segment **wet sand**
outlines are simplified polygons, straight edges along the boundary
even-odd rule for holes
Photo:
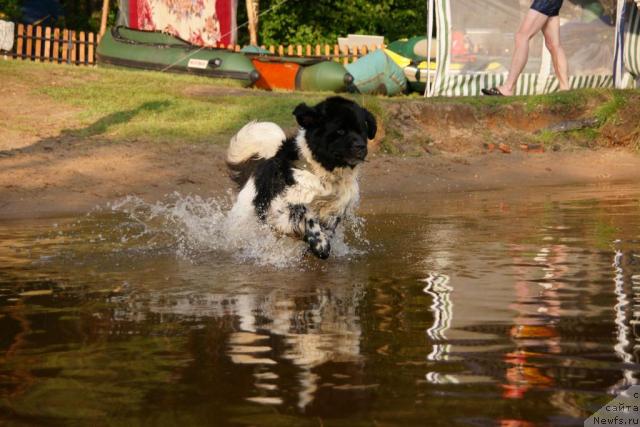
[[[206,198],[226,196],[234,190],[224,163],[224,147],[204,144],[170,144],[142,142],[120,142],[46,139],[26,147],[4,150],[0,156],[0,219],[12,219],[63,216],[82,213],[128,195],[136,195],[148,201],[162,200],[170,193],[193,194]],[[540,192],[546,191],[544,187],[566,185],[627,183],[640,181],[640,156],[628,149],[600,149],[541,153],[513,152],[507,155],[499,151],[471,154],[449,155],[424,155],[420,157],[400,157],[374,153],[363,167],[361,183],[363,210],[380,197],[416,194],[426,194],[431,198],[444,197],[453,193],[498,190],[516,191],[540,187]]]

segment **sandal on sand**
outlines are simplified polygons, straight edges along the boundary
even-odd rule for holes
[[[504,96],[497,87],[493,87],[489,89],[481,89],[482,93],[488,96]]]

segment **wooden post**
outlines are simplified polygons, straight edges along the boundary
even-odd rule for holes
[[[275,46],[271,45],[269,47],[269,52],[273,54],[275,54]]]
[[[100,40],[104,34],[106,30],[107,22],[109,11],[109,0],[103,0],[102,12],[100,29],[99,32],[98,36],[98,40]]]
[[[95,37],[93,32],[88,33],[88,63],[93,65],[94,61],[94,43]]]
[[[46,26],[45,31],[45,36],[44,55],[44,59],[47,63],[50,59],[51,45],[51,28]]]
[[[278,50],[278,55],[280,56],[284,56],[284,47],[281,45],[279,45]]]
[[[297,44],[296,51],[297,56],[302,56],[302,45],[298,45]]]
[[[62,42],[62,52],[61,58],[62,62],[67,62],[68,56],[68,49],[69,35],[69,31],[65,28],[62,33],[62,38],[61,42]]]
[[[321,56],[321,47],[320,45],[316,45],[315,48],[315,56]]]
[[[52,57],[54,62],[59,62],[59,57],[60,53],[59,48],[60,28],[54,28],[54,36],[52,53]]]
[[[18,24],[17,29],[17,44],[16,49],[17,57],[22,59],[23,57],[24,34],[24,25],[22,24]]]
[[[86,45],[85,40],[85,32],[81,30],[79,37],[79,41],[78,45],[79,47],[79,59],[80,65],[86,65],[85,60]]]
[[[293,56],[294,52],[293,45],[289,45],[287,51],[287,55],[289,56]]]
[[[352,54],[349,58],[350,63],[351,62],[355,62],[355,60],[357,60],[360,54],[360,50],[358,47],[354,47],[353,50]]]
[[[71,64],[75,65],[76,64],[77,56],[76,35],[75,31],[71,31],[70,33],[71,43],[71,53],[70,51]]]
[[[42,27],[37,25],[36,30],[36,36],[35,45],[34,56],[34,60],[38,61],[41,59],[42,37]]]
[[[347,46],[345,46],[343,50],[343,54],[344,56],[342,61],[343,65],[347,65],[349,62],[349,50]]]
[[[26,58],[30,60],[32,59],[32,41],[33,43],[32,37],[33,33],[33,29],[32,25],[27,25],[27,31],[26,54]]]
[[[258,45],[257,29],[258,27],[258,18],[259,0],[246,0],[246,5],[248,20],[248,27],[250,39],[250,44],[254,46]]]

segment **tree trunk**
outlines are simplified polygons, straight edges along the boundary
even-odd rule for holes
[[[109,0],[103,0],[102,12],[100,29],[99,32],[98,36],[98,40],[100,40],[104,34],[106,30],[107,21],[109,12]]]
[[[258,20],[259,0],[246,0],[246,4],[248,20],[248,25],[250,40],[250,44],[256,46],[258,45],[257,28],[258,30]]]

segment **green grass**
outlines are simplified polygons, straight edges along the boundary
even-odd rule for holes
[[[64,131],[79,137],[99,136],[115,140],[132,139],[196,142],[226,142],[229,135],[251,120],[265,120],[274,121],[286,128],[296,126],[291,112],[299,102],[313,103],[323,99],[323,94],[271,94],[257,90],[237,91],[241,87],[239,82],[191,76],[110,68],[85,68],[11,61],[0,62],[0,78],[10,75],[31,87],[32,95],[44,95],[64,107],[69,106],[80,110],[78,126]],[[189,95],[189,90],[195,87],[205,90],[207,95]],[[42,74],[51,78],[43,79]]]
[[[62,132],[67,135],[82,137],[97,137],[113,141],[140,140],[167,142],[195,142],[226,143],[231,135],[250,120],[274,121],[286,129],[295,128],[296,124],[291,113],[297,104],[305,102],[311,105],[332,94],[301,92],[267,92],[259,90],[246,90],[236,81],[145,71],[134,71],[121,68],[94,68],[15,61],[0,61],[0,80],[10,82],[26,92],[25,96],[37,102],[44,98],[56,108],[75,110],[70,122]],[[601,89],[589,89],[526,97],[479,97],[423,99],[419,96],[387,98],[378,96],[346,95],[363,105],[376,115],[387,136],[381,143],[383,151],[395,155],[401,151],[396,144],[403,140],[403,132],[394,128],[395,121],[389,112],[391,104],[402,109],[404,105],[429,103],[433,105],[470,105],[479,118],[501,113],[507,106],[514,105],[526,113],[541,111],[570,116],[577,112],[595,115],[602,126],[606,123],[615,123],[621,110],[631,105],[630,96],[637,96],[637,91],[630,92]],[[543,131],[533,138],[547,146],[567,137],[548,131]],[[571,139],[595,140],[598,136],[597,130],[588,129],[571,134]],[[48,126],[42,122],[33,127]]]
[[[560,114],[565,114],[576,110],[585,108],[588,102],[589,98],[595,95],[592,90],[580,90],[576,91],[567,91],[554,93],[546,95],[542,95],[530,96],[525,98],[525,111],[529,113],[543,109]]]
[[[548,130],[542,130],[540,133],[535,136],[535,140],[539,143],[543,144],[546,148],[549,148],[556,140],[558,136],[557,132],[555,132]]]
[[[595,112],[595,116],[598,120],[601,126],[612,120],[616,120],[618,111],[626,104],[627,100],[627,93],[618,91],[614,92],[611,98],[600,106]]]

